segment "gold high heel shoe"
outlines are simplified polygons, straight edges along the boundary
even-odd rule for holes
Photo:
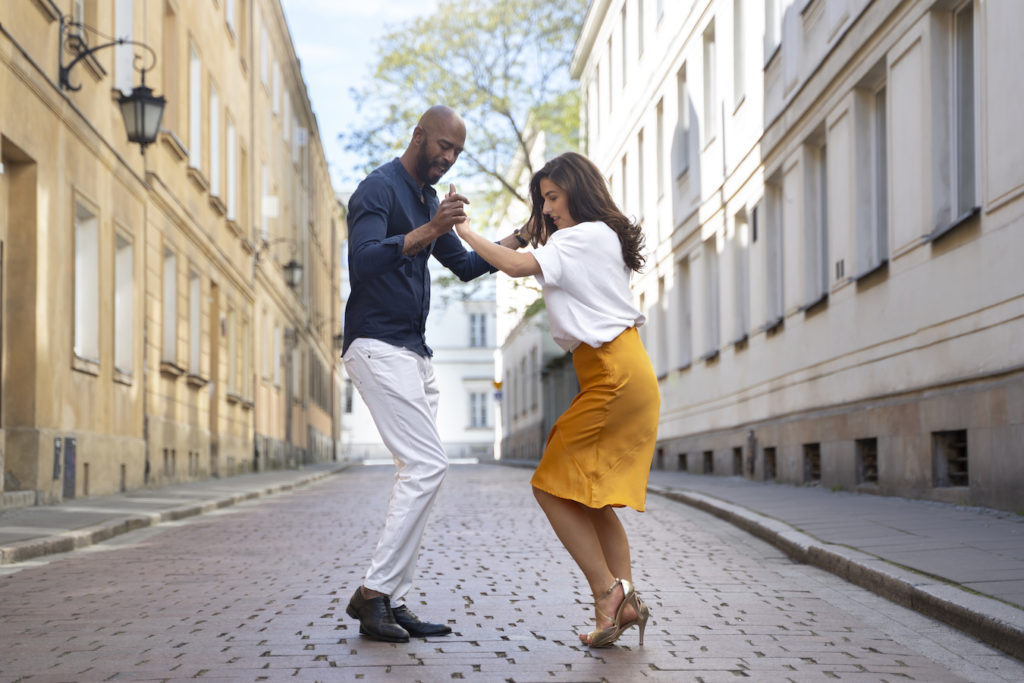
[[[639,627],[639,644],[643,646],[643,637],[649,615],[649,611],[646,605],[639,598],[628,580],[616,579],[610,588],[595,600],[595,610],[600,618],[611,619],[613,623],[607,628],[593,631],[588,634],[585,643],[591,648],[607,647],[614,643],[624,631],[635,625]],[[619,584],[623,587],[624,597],[617,610],[613,619],[596,608],[596,602],[611,594]],[[627,604],[632,606],[637,615],[634,619],[624,623],[622,621],[622,615]]]

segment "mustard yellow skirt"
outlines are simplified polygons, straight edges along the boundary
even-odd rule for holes
[[[573,351],[573,362],[581,391],[556,422],[549,435],[542,458],[531,480],[534,487],[561,498],[577,501],[589,507],[628,506],[640,511],[644,510],[646,491],[657,435],[660,400],[658,385],[651,363],[636,328],[630,328],[597,349],[582,343]]]

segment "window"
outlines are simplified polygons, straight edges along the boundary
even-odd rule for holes
[[[657,339],[655,358],[655,370],[658,377],[667,374],[668,368],[669,340],[668,329],[669,313],[665,280],[665,276],[659,276],[658,281],[658,295],[656,327]]]
[[[269,381],[272,375],[273,369],[272,352],[273,354],[273,341],[270,315],[264,310],[263,315],[262,333],[260,339],[262,351],[262,375],[263,379]]]
[[[675,284],[676,298],[675,307],[677,318],[675,329],[677,338],[676,353],[676,361],[679,368],[688,367],[692,361],[692,351],[691,347],[692,333],[690,264],[688,258],[684,257],[676,262],[675,271]]]
[[[888,166],[886,89],[883,85],[870,88],[859,88],[857,94],[857,135],[861,142],[858,146],[857,175],[857,189],[861,199],[858,205],[856,230],[857,246],[857,277],[869,273],[888,260],[889,231],[888,227]]]
[[[115,53],[114,86],[124,94],[129,94],[133,88],[133,59],[133,50],[135,46],[129,43],[115,45]],[[133,0],[117,0],[115,7],[115,38],[131,41],[134,35],[133,26]]]
[[[606,98],[608,102],[607,111],[610,113],[612,109],[612,103],[614,99],[613,80],[613,63],[612,40],[612,36],[609,35],[607,43],[607,53],[608,59],[606,67],[607,77],[607,83]]]
[[[624,91],[626,86],[628,56],[627,33],[626,27],[627,25],[627,4],[624,3],[620,12],[620,30],[619,32],[621,52],[621,86]]]
[[[717,135],[717,72],[715,30],[714,22],[712,22],[703,34],[703,92],[704,100],[703,107],[704,115],[702,123],[704,130],[704,143],[710,142]]]
[[[677,118],[675,134],[675,142],[673,149],[675,160],[674,168],[678,177],[684,174],[689,168],[690,148],[689,140],[690,136],[690,104],[687,83],[687,74],[685,63],[677,73]]]
[[[783,245],[783,206],[781,182],[779,178],[774,178],[766,184],[765,192],[764,215],[765,264],[766,284],[765,290],[766,318],[765,328],[772,329],[784,318]]]
[[[229,116],[226,123],[226,187],[227,200],[226,205],[228,220],[238,220],[238,176],[237,143],[235,127],[233,122]]]
[[[824,144],[820,145],[808,144],[806,148],[806,194],[804,240],[804,273],[805,309],[814,306],[827,296],[828,283],[827,200],[827,150]]]
[[[134,296],[133,269],[134,265],[132,244],[130,240],[118,233],[115,237],[115,257],[114,328],[114,362],[116,370],[129,375],[133,370]]]
[[[955,217],[963,216],[973,210],[976,204],[975,139],[974,31],[973,12],[973,0],[958,9],[954,14],[953,57],[953,98],[954,106],[953,117],[955,153]]]
[[[273,334],[273,351],[272,355],[273,377],[273,385],[279,387],[281,384],[280,370],[282,355],[282,351],[281,328],[275,324]]]
[[[647,0],[638,0],[637,5],[637,50],[638,60],[643,55],[644,41],[644,5]]]
[[[539,356],[538,347],[531,348],[530,361],[530,393],[531,399],[530,403],[532,411],[538,409],[539,394],[539,390],[541,379],[539,368]]]
[[[488,427],[488,400],[486,392],[471,392],[469,395],[469,428],[483,428]]]
[[[201,279],[194,271],[189,271],[189,372],[194,375],[200,375],[201,351]]]
[[[79,358],[99,363],[99,225],[97,217],[90,209],[80,203],[76,203],[75,214],[74,251],[75,255],[74,288],[74,353]]]
[[[656,108],[656,173],[657,193],[659,199],[664,196],[665,188],[664,159],[664,104],[663,99],[659,99]]]
[[[621,195],[619,199],[620,206],[624,212],[628,213],[632,207],[630,203],[631,199],[629,191],[629,186],[627,173],[628,161],[628,155],[624,154],[621,159],[621,164],[620,185]]]
[[[253,352],[252,345],[253,341],[250,332],[250,322],[248,318],[243,318],[241,331],[243,351],[243,363],[240,371],[242,384],[243,396],[246,400],[251,400],[253,392],[252,382],[255,372],[249,372],[253,367]]]
[[[746,0],[733,0],[733,74],[734,106],[738,107],[745,95],[745,37],[744,32],[745,22],[744,5]]]
[[[657,9],[657,19],[659,24],[664,14],[664,0],[657,0],[656,11]]]
[[[215,196],[221,196],[221,154],[220,131],[220,116],[219,93],[211,81],[209,91],[209,134],[210,156],[210,195]]]
[[[469,347],[487,347],[487,313],[469,313],[469,320],[470,334]]]
[[[781,43],[783,14],[783,6],[788,0],[765,0],[765,26],[764,49],[764,61],[767,62],[772,56]]]
[[[641,221],[645,215],[644,196],[645,183],[644,166],[644,132],[642,128],[637,135],[637,177],[636,212]]]
[[[227,310],[226,318],[228,355],[227,362],[227,389],[229,393],[236,396],[240,395],[240,390],[239,377],[241,368],[239,361],[238,323],[237,314],[233,308],[229,306]]]
[[[703,252],[704,262],[704,286],[705,360],[717,356],[719,347],[719,322],[720,318],[719,305],[719,269],[718,238],[716,234],[704,242]]]
[[[202,115],[202,91],[201,84],[202,72],[200,59],[193,46],[190,46],[189,93],[189,164],[191,168],[202,169],[202,131],[201,127]]]
[[[177,255],[169,249],[165,249],[163,263],[162,341],[162,360],[173,364],[177,363]]]
[[[270,50],[268,33],[264,24],[261,28],[260,59],[261,82],[266,86],[269,84],[269,70]]]
[[[733,250],[734,300],[734,321],[733,342],[738,343],[746,339],[749,334],[750,322],[750,272],[749,255],[750,233],[746,209],[735,214],[734,223]]]
[[[281,72],[279,64],[275,59],[273,65],[272,103],[272,110],[274,115],[278,115],[280,108],[281,84]]]

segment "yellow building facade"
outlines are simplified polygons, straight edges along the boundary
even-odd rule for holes
[[[344,214],[334,195],[316,123],[279,0],[21,0],[0,5],[0,271],[0,441],[4,499],[43,503],[266,468],[337,459],[339,366],[334,338],[340,332],[338,247],[345,234]],[[167,99],[161,132],[143,155],[127,138],[117,99],[138,84],[144,67],[146,85]],[[92,48],[122,37],[143,44],[112,45],[78,61],[67,77],[72,89],[61,87],[59,72],[76,57],[76,34]]]

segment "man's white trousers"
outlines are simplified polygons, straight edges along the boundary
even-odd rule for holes
[[[352,342],[343,358],[346,370],[367,406],[385,445],[392,455],[397,470],[384,528],[363,583],[366,588],[389,595],[392,607],[401,605],[411,587],[422,535],[432,506],[447,471],[448,462],[436,424],[439,393],[431,361],[407,349],[373,339],[359,338]]]

